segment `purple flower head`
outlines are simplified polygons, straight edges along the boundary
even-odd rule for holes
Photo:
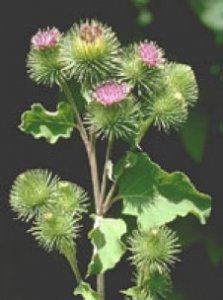
[[[164,61],[163,54],[162,50],[154,43],[152,42],[144,42],[139,45],[138,52],[140,59],[146,64],[151,67],[155,67],[162,63]]]
[[[31,44],[34,48],[39,49],[43,49],[53,47],[55,47],[58,43],[60,39],[61,35],[58,29],[54,27],[51,30],[48,26],[48,28],[43,30],[39,30],[32,38],[31,40]]]
[[[118,82],[112,81],[110,82],[104,83],[99,86],[95,89],[93,94],[97,102],[98,102],[105,106],[109,106],[122,101],[126,98],[130,91],[130,89],[126,84]]]
[[[84,41],[90,43],[94,43],[95,41],[103,36],[104,30],[101,24],[94,22],[90,23],[86,22],[80,26],[80,38]]]

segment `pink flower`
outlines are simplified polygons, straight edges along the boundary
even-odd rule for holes
[[[152,42],[144,42],[139,45],[138,52],[141,60],[146,64],[151,67],[155,67],[160,64],[164,61],[163,54],[162,50],[154,43]]]
[[[90,43],[94,43],[97,39],[102,37],[103,35],[103,27],[99,24],[95,22],[91,22],[91,23],[86,22],[80,26],[80,38],[84,41]]]
[[[39,49],[43,49],[47,48],[54,47],[58,44],[61,35],[58,29],[54,27],[51,30],[48,26],[48,28],[43,30],[39,30],[32,38],[31,40],[31,44],[34,48]]]
[[[118,82],[113,81],[102,84],[95,89],[93,94],[97,102],[98,102],[105,106],[109,106],[120,102],[124,100],[129,93],[130,91],[129,87],[126,84]]]

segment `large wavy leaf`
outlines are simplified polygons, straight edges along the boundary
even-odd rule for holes
[[[21,119],[21,124],[19,127],[22,131],[33,136],[37,139],[44,137],[49,144],[55,144],[60,137],[66,138],[70,137],[72,132],[75,125],[74,122],[74,118],[72,110],[69,104],[65,102],[60,102],[57,107],[57,110],[54,112],[47,111],[42,105],[38,103],[31,106],[31,110],[24,112]]]
[[[168,173],[161,169],[161,167],[150,160],[148,156],[144,153],[137,153],[129,152],[124,159],[119,162],[115,169],[116,177],[118,181],[119,193],[120,196],[123,200],[123,214],[132,215],[136,216],[142,227],[147,228],[163,225],[174,220],[179,216],[184,217],[190,214],[194,214],[203,225],[210,213],[211,200],[209,196],[198,191],[196,189],[186,175],[180,172]]]

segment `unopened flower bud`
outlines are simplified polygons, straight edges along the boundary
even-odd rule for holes
[[[18,215],[18,217],[26,221],[30,220],[30,219],[39,214],[40,209],[46,206],[52,201],[55,201],[58,195],[58,191],[57,187],[58,181],[58,177],[52,175],[52,173],[45,170],[41,170],[38,169],[34,170],[30,170],[23,173],[18,176],[13,184],[12,189],[10,196],[10,203],[13,209]]]
[[[63,254],[66,253],[66,249],[72,249],[75,245],[74,239],[77,237],[79,229],[78,219],[76,218],[74,214],[66,212],[57,208],[48,208],[42,211],[35,221],[33,227],[29,230],[41,247],[50,252],[56,250]]]
[[[138,270],[147,268],[151,272],[158,272],[161,274],[169,269],[169,267],[175,263],[178,259],[177,254],[181,253],[180,252],[180,247],[178,239],[176,233],[166,227],[156,228],[156,234],[154,234],[154,229],[146,231],[135,231],[129,241],[130,245],[130,249],[133,254],[131,259],[133,264],[137,267]]]

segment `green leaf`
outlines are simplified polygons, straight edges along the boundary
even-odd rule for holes
[[[223,21],[222,17],[223,9],[223,4],[221,0],[205,0],[209,3],[206,4],[205,9],[201,15],[200,16],[203,23],[209,28],[215,31],[222,31],[223,29]]]
[[[149,9],[145,8],[144,8],[140,10],[137,18],[137,22],[140,27],[144,27],[149,25],[153,22],[154,18],[153,14],[152,13]]]
[[[99,300],[99,297],[97,293],[91,289],[90,285],[89,284],[82,281],[75,290],[74,293],[74,295],[80,295],[86,300]]]
[[[199,163],[202,161],[206,142],[207,139],[209,122],[208,117],[204,114],[200,112],[196,111],[193,111],[190,115],[187,122],[180,132],[180,136],[185,147],[185,148],[190,156],[195,162]]]
[[[72,132],[75,125],[72,110],[69,104],[64,102],[60,102],[57,107],[57,111],[53,112],[47,111],[42,105],[38,103],[31,106],[31,110],[23,113],[21,120],[21,125],[18,127],[25,133],[33,135],[37,139],[44,137],[48,143],[53,144],[57,142],[60,137],[66,138],[70,137]]]
[[[126,249],[124,244],[121,240],[121,238],[126,232],[126,223],[121,219],[117,219],[107,218],[105,219],[96,220],[95,227],[89,234],[89,238],[90,238],[94,247],[94,252],[88,271],[88,275],[96,274],[100,273],[104,273],[106,270],[111,269],[118,263],[124,253]]]
[[[180,172],[168,173],[161,169],[161,167],[150,160],[148,156],[144,153],[135,153],[129,152],[126,156],[116,167],[116,177],[118,181],[119,193],[120,196],[123,200],[123,214],[132,215],[137,217],[139,223],[145,229],[163,225],[174,220],[179,216],[184,217],[190,214],[195,215],[203,225],[210,213],[210,205],[211,197],[198,191],[197,191],[186,175]]]
[[[223,21],[222,17],[223,9],[223,4],[222,0],[199,0],[193,1],[195,0],[190,0],[191,5],[193,9],[194,9],[200,20],[205,26],[214,31],[223,31]]]

